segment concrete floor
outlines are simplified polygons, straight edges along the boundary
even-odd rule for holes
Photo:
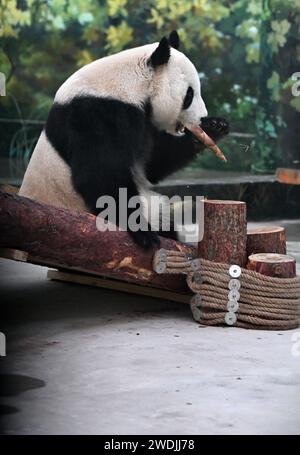
[[[300,341],[300,329],[286,332],[249,331],[245,329],[204,327],[193,321],[188,306],[153,299],[75,285],[46,281],[46,268],[4,260],[0,260],[1,320],[0,329],[7,336],[7,356],[1,358],[1,410],[2,433],[9,434],[251,434],[300,434],[300,354],[300,347],[296,348],[296,338]],[[289,236],[296,253],[299,246],[294,236]]]

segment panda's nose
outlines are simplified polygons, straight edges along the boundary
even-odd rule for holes
[[[207,117],[208,116],[208,112],[206,108],[205,108],[201,111],[200,120],[201,123],[201,120]]]

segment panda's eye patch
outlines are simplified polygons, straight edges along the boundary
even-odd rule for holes
[[[189,86],[186,93],[183,103],[183,108],[184,110],[188,109],[191,104],[193,100],[194,94],[193,88],[190,86]]]

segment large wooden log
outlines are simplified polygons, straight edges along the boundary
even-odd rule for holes
[[[260,227],[252,229],[248,229],[247,236],[247,256],[258,253],[271,253],[286,254],[286,239],[285,230],[283,227],[273,226],[268,226],[266,227]]]
[[[34,262],[60,268],[64,268],[87,272],[120,280],[184,293],[189,292],[186,283],[185,277],[178,275],[159,275],[153,271],[152,262],[154,251],[145,251],[137,246],[126,231],[104,232],[98,231],[96,227],[96,217],[87,213],[59,208],[16,195],[0,192],[0,247],[18,249],[26,252],[34,258]],[[195,254],[196,252],[193,248],[170,239],[161,238],[161,247],[166,249],[177,250]]]
[[[204,235],[202,240],[198,245],[198,252],[200,257],[212,261],[245,266],[247,261],[246,249],[247,233],[246,210],[246,203],[239,201],[213,200],[204,200]]]
[[[261,253],[259,254],[254,254],[249,256],[248,261],[247,268],[250,270],[255,271],[264,275],[273,277],[282,278],[294,278],[296,275],[296,261],[294,257],[289,255],[278,254],[270,253]]]

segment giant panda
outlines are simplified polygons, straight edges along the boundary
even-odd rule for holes
[[[202,129],[215,141],[228,134],[228,124],[224,119],[207,117],[207,110],[201,95],[200,81],[196,69],[189,59],[179,50],[179,36],[174,30],[168,38],[164,37],[159,42],[123,51],[97,60],[79,69],[64,82],[57,92],[44,129],[41,134],[28,165],[19,194],[40,201],[61,207],[86,211],[97,214],[96,200],[102,195],[113,196],[118,205],[118,188],[127,188],[127,197],[152,195],[151,186],[188,164],[204,146],[198,142],[187,128],[201,124]],[[159,246],[158,234],[149,223],[145,212],[147,230],[139,229],[135,231],[128,228],[129,233],[137,244],[144,248]],[[128,215],[133,209],[128,209]],[[121,224],[117,218],[116,224]]]

